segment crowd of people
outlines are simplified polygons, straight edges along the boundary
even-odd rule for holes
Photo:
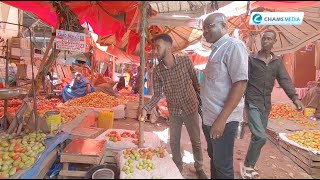
[[[172,38],[166,34],[161,34],[153,38],[154,52],[159,62],[153,72],[154,94],[151,100],[143,109],[141,116],[143,117],[154,108],[164,93],[166,97],[169,111],[170,127],[170,143],[173,161],[181,172],[183,168],[180,148],[181,128],[184,123],[189,134],[194,156],[196,173],[200,179],[208,179],[203,170],[203,158],[200,139],[199,114],[202,122],[202,127],[207,143],[208,154],[210,158],[211,174],[211,179],[234,179],[233,155],[235,138],[239,124],[243,119],[243,111],[246,106],[248,117],[248,122],[252,135],[251,140],[245,160],[240,166],[242,178],[249,179],[260,177],[254,167],[259,158],[261,150],[266,142],[266,129],[271,108],[271,93],[276,79],[287,95],[295,105],[298,111],[302,111],[304,107],[303,103],[299,100],[292,82],[280,57],[271,52],[276,40],[276,35],[275,31],[268,29],[262,34],[260,51],[251,55],[243,42],[228,35],[228,25],[226,16],[221,13],[213,13],[206,18],[203,25],[203,35],[207,42],[212,43],[212,51],[209,57],[204,73],[203,81],[200,87],[192,62],[188,56],[172,55]]]
[[[180,150],[181,129],[184,124],[189,134],[195,161],[194,167],[199,178],[204,179],[208,178],[203,169],[203,157],[201,147],[199,122],[202,121],[202,128],[207,144],[208,154],[210,158],[211,179],[234,179],[233,153],[235,138],[239,124],[243,120],[243,109],[247,109],[248,119],[248,124],[252,134],[251,141],[244,162],[240,163],[241,177],[250,179],[260,177],[254,167],[259,158],[262,149],[266,142],[266,130],[268,122],[268,117],[271,110],[271,94],[276,79],[287,95],[295,105],[298,111],[303,111],[305,106],[317,109],[317,113],[320,117],[319,99],[320,79],[316,87],[312,88],[302,102],[298,98],[292,81],[280,57],[273,53],[272,49],[277,40],[275,31],[268,29],[263,32],[261,39],[261,50],[254,54],[250,54],[245,44],[240,40],[229,36],[227,18],[223,13],[213,13],[206,18],[203,25],[203,35],[207,42],[212,44],[212,51],[210,55],[204,72],[203,81],[200,86],[193,63],[188,56],[172,54],[172,38],[167,34],[160,34],[153,38],[153,49],[159,63],[153,71],[153,95],[151,101],[142,109],[141,116],[145,117],[157,104],[164,94],[168,104],[170,124],[170,143],[173,160],[180,171],[184,170]],[[95,84],[96,88],[80,73],[76,73],[73,82],[64,88],[62,96],[65,101],[75,97],[80,97],[97,90],[116,95],[111,89],[117,82]],[[131,72],[129,85],[133,86],[132,93],[138,93],[143,82],[138,78],[141,72],[139,67]],[[119,79],[117,86],[119,91],[125,87],[125,77]]]

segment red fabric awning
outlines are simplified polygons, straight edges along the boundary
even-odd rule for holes
[[[1,1],[4,3],[22,10],[31,12],[37,16],[40,19],[49,25],[55,27],[56,25],[57,19],[56,12],[55,8],[52,7],[50,2],[48,1]]]
[[[70,1],[66,3],[77,16],[81,24],[85,23],[85,22],[89,23],[92,28],[96,34],[100,35],[104,35],[106,36],[114,34],[119,38],[116,39],[121,39],[125,32],[127,27],[129,27],[133,20],[137,20],[139,16],[139,5],[137,1],[106,1],[108,2],[99,1],[99,3],[102,7],[102,9],[99,5],[92,1]],[[126,23],[123,22],[123,20],[118,20],[111,16],[106,13],[105,11],[115,16],[122,14],[120,13],[125,13],[125,19]]]
[[[126,53],[118,48],[112,45],[110,46],[108,46],[107,52],[119,58],[118,59],[116,62],[117,63],[131,62],[137,64],[141,63],[140,62],[140,57],[132,55],[130,55]]]
[[[317,5],[315,4],[320,3],[317,1],[256,1],[258,2],[254,2],[251,6],[252,9],[259,8],[257,7],[262,7],[272,9],[283,9],[296,8],[300,8],[312,6]]]
[[[109,1],[105,2],[101,1],[98,1],[103,8],[103,9],[97,4],[93,1],[67,1],[66,3],[70,8],[78,17],[80,23],[88,22],[92,28],[95,33],[99,35],[109,35],[116,34],[117,39],[121,39],[125,32],[127,27],[128,28],[131,26],[133,22],[137,22],[139,18],[139,1]],[[7,4],[23,10],[31,12],[36,15],[40,19],[49,25],[54,26],[56,25],[57,19],[55,8],[52,7],[50,1],[2,1]],[[114,16],[120,15],[121,13],[125,13],[125,23],[120,19],[118,20],[111,16],[107,14],[104,10],[108,11],[108,13]]]

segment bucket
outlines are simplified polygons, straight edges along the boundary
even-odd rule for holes
[[[98,119],[98,128],[111,129],[113,126],[114,116],[114,112],[110,110],[103,110],[99,112]]]
[[[107,168],[103,168],[101,169],[100,169],[94,172],[92,176],[92,179],[114,179],[114,172],[111,170]]]
[[[50,110],[52,111],[47,111],[45,114],[45,118],[48,126],[50,130],[50,132],[52,132],[58,130],[61,124],[61,116],[60,112],[55,110]]]
[[[305,108],[304,112],[304,116],[308,117],[313,115],[316,111],[316,109],[314,108]]]

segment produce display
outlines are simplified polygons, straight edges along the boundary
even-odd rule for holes
[[[85,111],[83,108],[73,107],[59,107],[58,110],[60,111],[61,115],[62,124],[63,123],[67,123],[71,121],[81,114]]]
[[[22,100],[20,99],[9,99],[8,102],[8,115],[10,116],[14,116],[22,104]],[[0,110],[0,116],[1,118],[4,114],[4,100],[0,100],[0,107],[3,107]]]
[[[317,150],[320,150],[320,130],[301,130],[303,131],[298,131],[294,133],[290,134],[287,134],[288,139],[289,139],[295,142],[304,147]]]
[[[298,112],[295,108],[288,104],[276,104],[272,106],[272,109],[270,113],[269,118],[272,119],[282,118],[290,120],[300,119],[304,119],[308,118],[304,116],[302,112]]]
[[[139,145],[139,141],[140,135],[139,131],[134,131],[136,132],[131,134],[131,133],[126,131],[122,133],[121,132],[121,136],[117,131],[112,131],[105,136],[109,137],[109,141],[116,142],[121,141],[123,137],[124,138],[131,138],[133,139],[132,142],[133,143],[136,145]]]
[[[130,94],[131,93],[131,89],[133,88],[124,88],[120,90],[119,93],[120,94]]]
[[[148,171],[148,172],[156,169],[156,165],[152,162],[152,158],[164,158],[165,156],[165,149],[162,147],[156,147],[158,148],[139,149],[133,148],[125,149],[123,152],[124,157],[127,161],[126,160],[125,164],[122,169],[127,175],[134,173],[135,170],[144,171]],[[126,177],[130,179],[130,176]],[[153,176],[154,179],[157,176]]]
[[[37,102],[37,110],[38,114],[40,117],[44,117],[44,116],[47,111],[54,110],[58,110],[57,105],[62,102],[60,99],[56,99],[54,98],[49,100],[47,99],[38,99]]]
[[[108,95],[102,92],[94,92],[82,97],[73,99],[70,100],[65,103],[66,106],[88,107],[101,108],[110,108],[115,107],[119,105],[127,103],[127,101],[132,100],[137,100],[138,96],[134,95],[126,95],[116,96],[118,97]]]
[[[34,165],[37,159],[41,153],[45,150],[45,146],[42,142],[47,135],[43,133],[29,133],[21,137],[14,134],[7,134],[0,136],[0,179],[8,178],[16,174],[20,169],[24,170],[28,169]]]
[[[302,126],[315,127],[319,126],[318,125],[317,122],[310,122],[302,120],[300,121],[296,121],[296,124],[298,124]]]

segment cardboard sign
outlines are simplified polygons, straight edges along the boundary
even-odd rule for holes
[[[85,35],[84,33],[70,32],[72,31],[57,30],[56,32],[56,36],[55,40],[56,44],[56,48],[60,50],[74,51],[79,52],[85,52],[86,45],[85,42]]]

